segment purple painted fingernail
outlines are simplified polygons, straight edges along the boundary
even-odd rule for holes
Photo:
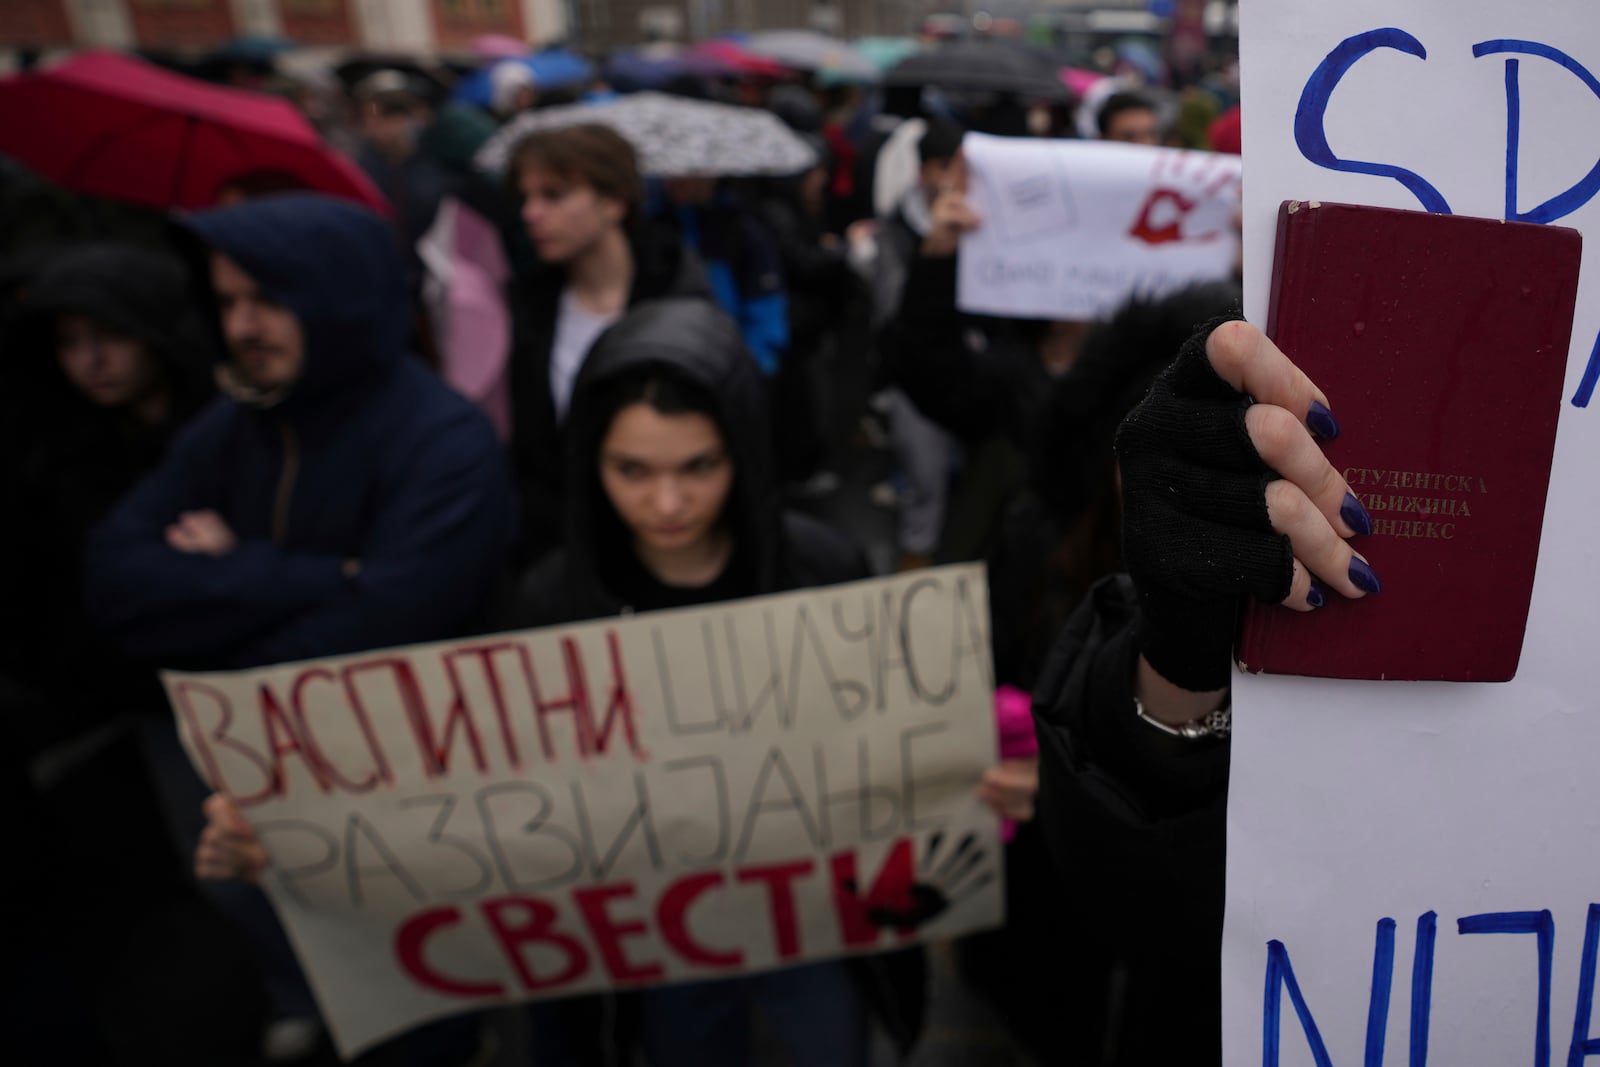
[[[1328,440],[1338,438],[1340,431],[1339,424],[1328,408],[1318,401],[1313,401],[1306,416],[1306,423],[1313,433],[1319,437]]]
[[[1327,600],[1325,591],[1317,581],[1312,580],[1306,598],[1308,605],[1314,609],[1321,608],[1326,605]]]
[[[1381,592],[1381,584],[1376,574],[1367,562],[1358,557],[1353,557],[1349,566],[1349,578],[1356,587],[1369,594],[1375,594]]]
[[[1340,510],[1340,515],[1343,520],[1356,534],[1364,536],[1370,535],[1373,531],[1373,524],[1369,514],[1356,496],[1352,493],[1347,492]]]

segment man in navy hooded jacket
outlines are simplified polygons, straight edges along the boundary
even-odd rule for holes
[[[187,216],[180,223],[209,253],[210,281],[228,354],[217,374],[226,394],[178,435],[163,465],[125,498],[91,537],[85,561],[86,596],[98,624],[130,654],[161,665],[206,668],[246,667],[450,637],[470,622],[507,557],[514,534],[514,501],[509,476],[489,421],[406,352],[408,309],[401,255],[385,223],[360,208],[318,196],[295,194]]]

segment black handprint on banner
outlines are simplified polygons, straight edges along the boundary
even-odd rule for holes
[[[986,854],[974,833],[967,834],[940,860],[946,836],[940,831],[931,836],[915,880],[891,892],[883,892],[881,884],[864,898],[860,898],[858,884],[853,880],[842,881],[842,888],[852,897],[860,899],[869,922],[876,926],[906,933],[920,928],[988,886],[995,879],[994,871],[983,869]]]

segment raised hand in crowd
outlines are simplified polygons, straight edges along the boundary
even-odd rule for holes
[[[1371,531],[1370,520],[1317,442],[1338,436],[1337,405],[1257,329],[1230,315],[1195,332],[1121,425],[1115,442],[1122,496],[1123,574],[1096,583],[1063,628],[1033,694],[1041,770],[1035,824],[1061,869],[1095,871],[1094,879],[1063,880],[1058,906],[1096,920],[1071,929],[1087,961],[1109,960],[1133,991],[1121,1016],[1072,1035],[1081,1058],[1115,1040],[1119,1063],[1163,1062],[1167,1033],[1187,1034],[1185,1063],[1221,1064],[1221,964],[1231,723],[1227,694],[1236,618],[1246,596],[1308,612],[1338,596],[1359,598],[1378,591],[1377,577],[1350,540]]]
[[[1239,320],[1220,320],[1191,339],[1119,430],[1117,447],[1123,485],[1126,564],[1140,596],[1138,695],[1149,713],[1171,723],[1185,722],[1204,712],[1228,684],[1233,624],[1240,597],[1248,595],[1298,611],[1316,610],[1333,594],[1357,599],[1379,591],[1379,579],[1348,539],[1371,532],[1371,519],[1316,443],[1339,435],[1338,425],[1321,390],[1254,326]]]
[[[954,255],[963,236],[981,225],[981,220],[967,201],[967,173],[963,155],[957,153],[951,161],[948,173],[931,205],[932,227],[923,242],[921,250],[924,256],[942,258]]]

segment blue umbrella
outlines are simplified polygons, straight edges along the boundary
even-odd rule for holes
[[[297,48],[296,43],[286,37],[271,35],[240,35],[234,37],[207,55],[208,60],[232,62],[269,62],[280,54]]]
[[[540,88],[560,88],[585,82],[593,76],[593,69],[589,61],[577,54],[566,50],[553,48],[525,56],[501,61],[524,64],[533,74]],[[455,88],[452,98],[486,108],[490,106],[492,97],[491,64],[462,79]]]
[[[690,73],[702,73],[703,60],[698,65],[695,58],[679,46],[668,44],[654,44],[614,52],[603,69],[607,80],[624,91],[657,89],[678,76]]]
[[[1154,48],[1149,42],[1136,38],[1130,37],[1120,40],[1115,47],[1115,53],[1118,60],[1134,69],[1148,82],[1161,82],[1164,72],[1164,62]]]

